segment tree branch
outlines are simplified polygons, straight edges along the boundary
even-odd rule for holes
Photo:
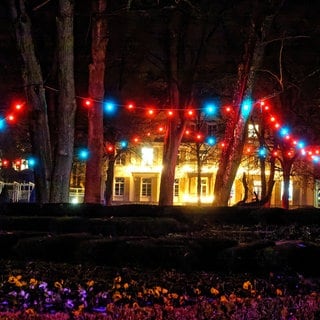
[[[44,6],[52,0],[45,0],[45,1],[32,9],[32,11],[36,11],[43,7]]]
[[[286,40],[290,40],[302,38],[312,38],[309,36],[299,35],[301,36],[292,36],[277,38],[267,41],[263,42],[263,45],[267,45],[274,42],[280,41],[282,42]]]

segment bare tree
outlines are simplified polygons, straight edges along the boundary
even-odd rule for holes
[[[238,81],[235,89],[233,102],[234,110],[233,115],[227,125],[225,135],[225,142],[226,146],[222,149],[222,153],[216,177],[214,192],[214,200],[213,205],[218,206],[224,206],[228,205],[231,189],[242,157],[244,144],[246,139],[247,128],[249,119],[252,112],[252,93],[254,88],[257,70],[259,69],[263,60],[265,45],[264,41],[272,24],[276,12],[272,12],[272,14],[260,17],[256,21],[253,19],[251,27],[245,47],[245,52],[243,60],[239,65],[238,72]],[[257,35],[257,30],[260,30],[261,34]]]
[[[50,201],[56,203],[69,202],[70,173],[72,168],[74,144],[75,116],[76,109],[74,75],[74,56],[73,18],[74,12],[73,1],[69,1],[59,0],[59,15],[57,19],[57,40],[58,44],[57,48],[58,58],[58,74],[59,96],[56,111],[56,124],[57,140],[54,146],[54,163],[51,180]]]
[[[28,101],[30,120],[30,133],[33,152],[38,161],[35,167],[35,176],[37,201],[41,203],[52,202],[67,202],[69,193],[69,182],[73,153],[75,100],[73,76],[73,8],[72,1],[59,1],[59,13],[57,21],[57,25],[59,36],[58,46],[59,76],[59,99],[56,111],[58,125],[56,126],[60,136],[58,140],[53,142],[51,139],[55,135],[50,134],[47,103],[44,82],[41,67],[37,57],[31,27],[31,21],[29,17],[23,0],[18,1],[8,0],[8,5],[13,20],[18,49],[22,58],[22,76],[24,83],[26,96]]]
[[[185,117],[186,108],[195,101],[196,90],[195,85],[200,60],[204,53],[212,36],[216,30],[219,23],[220,16],[226,9],[229,5],[215,6],[205,6],[205,11],[199,4],[195,5],[190,1],[183,1],[177,5],[171,8],[167,24],[168,28],[167,32],[168,36],[167,41],[167,56],[166,73],[168,104],[176,111],[176,116],[168,120],[166,135],[164,140],[163,155],[163,167],[160,184],[159,205],[172,205],[176,162],[179,148],[184,131],[188,121]],[[192,18],[198,21],[197,27],[199,32],[198,40],[192,38],[196,33],[191,22]],[[192,41],[193,47],[188,45],[191,37]],[[210,18],[214,23],[209,24]]]
[[[90,154],[86,168],[85,193],[84,202],[91,203],[101,203],[102,199],[101,187],[102,177],[103,151],[103,110],[102,103],[104,96],[104,80],[105,74],[106,52],[108,39],[107,34],[107,23],[105,14],[106,8],[106,0],[94,0],[93,5],[92,48],[91,52],[92,56],[92,62],[89,67],[89,95],[93,101],[93,105],[88,112],[88,147]]]

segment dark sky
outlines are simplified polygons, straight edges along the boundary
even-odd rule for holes
[[[159,100],[163,93],[160,78],[161,66],[159,62],[164,60],[163,42],[164,43],[165,18],[175,1],[158,1],[148,0],[132,1],[133,9],[130,14],[124,10],[127,0],[109,1],[108,11],[109,33],[106,79],[106,94],[116,95],[125,98],[133,96],[137,99],[144,99],[158,96]],[[319,87],[320,49],[320,21],[318,17],[317,1],[309,0],[286,0],[274,24],[267,48],[263,69],[259,74],[263,80],[259,85],[260,95],[267,95],[279,89],[270,84],[275,76],[280,77],[280,64],[288,86],[299,86],[303,98],[301,104],[315,104],[316,98],[320,102]],[[197,85],[199,94],[219,94],[228,96],[230,84],[236,77],[238,64],[243,52],[243,42],[246,38],[247,28],[250,24],[250,11],[255,6],[261,6],[264,1],[255,1],[242,0],[228,2],[229,8],[226,14],[217,20],[219,26],[211,39],[198,74]],[[0,110],[7,108],[14,97],[23,95],[23,86],[20,76],[20,59],[17,51],[9,17],[5,7],[5,1],[0,1]],[[76,1],[75,32],[75,71],[77,94],[84,96],[87,90],[87,73],[90,60],[90,1]],[[55,31],[54,26],[55,11],[54,6],[55,1],[49,1],[48,5],[32,12],[36,39],[38,56],[41,62],[46,83],[55,86],[51,68],[53,60]],[[189,45],[190,49],[199,40],[198,33],[199,29],[196,24]],[[218,11],[221,7],[221,1],[202,0],[193,2],[215,4]],[[36,8],[43,0],[27,1],[31,8]],[[280,37],[287,37],[283,43],[282,60],[278,60],[281,46]]]
[[[108,48],[109,52],[108,56],[110,72],[119,72],[119,66],[116,62],[121,59],[121,55],[128,54],[137,59],[144,59],[146,54],[141,48],[152,51],[141,41],[141,37],[146,36],[146,41],[156,41],[149,46],[157,48],[161,33],[157,29],[157,25],[162,27],[160,17],[155,8],[157,3],[164,8],[175,1],[158,1],[148,0],[132,1],[136,14],[136,18],[125,14],[123,9],[127,1],[120,0],[115,2],[108,1],[110,37]],[[292,49],[287,61],[305,66],[310,64],[310,73],[315,68],[319,67],[320,45],[320,28],[316,1],[306,0],[286,0],[274,26],[273,33],[275,38],[285,35],[289,37],[306,36],[311,38],[303,38],[286,42],[285,54]],[[6,8],[5,1],[0,1],[0,88],[1,96],[0,101],[12,91],[19,91],[20,84],[19,73],[20,61],[16,49],[10,21]],[[234,57],[239,58],[241,54],[237,36],[246,30],[243,25],[248,24],[248,13],[253,6],[264,1],[245,1],[233,1],[233,11],[221,25],[216,37],[216,42],[211,44],[212,51],[215,46],[216,59],[223,58],[226,54],[225,50],[233,50]],[[83,60],[76,60],[75,73],[79,77],[87,71],[87,67],[90,60],[90,1],[76,1],[75,34],[76,43],[75,47],[76,55]],[[49,1],[49,4],[35,11],[31,11],[35,19],[34,30],[37,35],[39,57],[41,61],[51,60],[54,46],[54,16],[53,1]],[[275,65],[278,57],[273,56],[280,41],[270,45],[266,62]],[[38,6],[44,1],[36,0],[27,1],[32,9]],[[234,66],[231,61],[223,61],[228,73]],[[50,78],[50,71],[43,63],[45,80]],[[107,81],[110,87],[115,86],[114,77],[110,77]],[[124,37],[134,37],[130,44]],[[124,50],[124,46],[130,46],[130,53]],[[229,30],[231,18],[234,26]],[[151,10],[139,10],[146,7]],[[132,73],[136,71],[132,65]],[[221,55],[216,54],[220,49]],[[142,35],[139,39],[138,33]],[[210,1],[219,3],[220,1]],[[140,23],[141,27],[136,26]]]

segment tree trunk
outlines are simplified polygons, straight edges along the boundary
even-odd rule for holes
[[[178,152],[183,132],[183,128],[179,128],[177,120],[173,120],[169,122],[169,123],[164,143],[163,154],[163,167],[161,177],[160,186],[159,205],[173,205],[173,193],[175,174],[175,170]]]
[[[256,29],[254,25],[252,25],[248,40],[246,44],[246,50],[243,64],[239,65],[238,76],[238,80],[235,92],[233,105],[235,109],[233,116],[230,120],[226,128],[225,137],[226,146],[223,148],[218,168],[214,189],[214,206],[227,206],[229,199],[232,186],[242,157],[243,149],[246,138],[248,121],[251,113],[250,106],[246,113],[243,111],[241,105],[245,98],[251,98],[252,93],[255,81],[256,71],[260,67],[264,54],[264,45],[261,38],[257,38]],[[268,31],[272,23],[273,16],[269,16],[265,19],[262,28],[264,34]]]
[[[286,159],[285,156],[282,162],[283,176],[283,184],[282,203],[282,208],[285,209],[289,209],[289,199],[290,181],[290,177],[291,173],[292,165],[294,161],[293,159]]]
[[[50,189],[52,162],[52,154],[47,113],[47,106],[41,68],[35,52],[31,29],[31,23],[26,11],[23,0],[18,1],[8,0],[9,8],[13,19],[18,49],[21,55],[23,63],[22,68],[22,77],[24,84],[29,110],[30,126],[30,134],[33,153],[37,160],[37,164],[34,168],[36,191],[36,201],[40,203],[45,203],[49,202],[50,196]]]
[[[244,196],[243,194],[242,200],[239,201],[236,205],[236,206],[240,206],[244,205],[247,201],[249,193],[249,189],[247,179],[246,174],[247,173],[243,172],[242,180],[242,184],[244,188]]]
[[[261,194],[259,195],[261,199],[266,197],[267,193],[267,188],[266,171],[266,160],[264,157],[260,157],[259,161],[260,165],[260,171],[261,189]]]
[[[166,135],[164,140],[163,153],[163,165],[160,182],[159,205],[173,205],[173,194],[175,174],[175,170],[179,148],[185,127],[185,121],[181,116],[180,112],[177,112],[176,118],[168,120]],[[168,85],[169,105],[178,110],[183,109],[189,103],[190,97],[183,96],[182,89],[178,84],[180,79],[179,74],[179,65],[185,60],[181,57],[184,53],[181,47],[182,40],[179,36],[181,17],[179,12],[173,12],[169,22],[168,69],[167,67],[168,77]],[[189,95],[191,95],[191,87],[189,90]]]
[[[201,165],[200,144],[198,143],[196,143],[196,149],[197,167],[197,203],[199,207],[201,204]]]
[[[58,69],[59,99],[57,109],[57,142],[55,148],[54,161],[55,165],[53,169],[51,186],[50,201],[56,203],[65,203],[69,202],[70,173],[72,168],[74,144],[75,112],[76,112],[75,92],[74,77],[74,65],[73,15],[73,2],[69,0],[59,0],[59,16],[57,20],[58,42]]]
[[[88,112],[88,147],[90,154],[90,156],[87,162],[86,170],[85,191],[84,202],[89,203],[101,203],[102,199],[101,190],[103,154],[103,110],[101,102],[103,101],[104,95],[104,86],[105,66],[107,42],[107,24],[106,19],[103,15],[106,10],[106,0],[95,0],[93,3],[94,18],[92,30],[92,62],[89,67],[89,95],[95,102]]]
[[[112,203],[113,187],[114,173],[115,157],[112,155],[109,156],[107,171],[107,175],[105,183],[105,204],[106,206],[110,206]]]
[[[271,157],[270,160],[270,172],[267,184],[267,189],[265,197],[265,198],[269,200],[266,202],[265,207],[270,207],[271,198],[273,190],[273,189],[275,182],[274,178],[275,174],[275,163],[276,159],[273,157]]]
[[[266,170],[266,156],[262,155],[259,158],[260,170],[261,190],[260,198],[262,199],[266,197],[267,193],[267,189]],[[259,146],[260,148],[264,148],[265,146],[265,131],[264,124],[263,121],[260,125],[260,133],[258,137],[259,139]]]

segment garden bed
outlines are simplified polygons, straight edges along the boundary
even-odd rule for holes
[[[0,319],[50,319],[192,319],[196,320],[205,319],[316,319],[320,314],[320,279],[305,277],[299,274],[285,273],[245,273],[179,272],[173,269],[153,269],[115,268],[93,265],[81,265],[33,262],[24,264],[2,259],[1,264],[0,303]]]
[[[110,208],[86,205],[75,207],[65,205],[47,206],[18,204],[0,207],[0,243],[2,248],[0,266],[0,319],[236,319],[318,319],[320,315],[320,265],[318,261],[320,225],[319,210],[310,208],[287,211],[277,208],[269,209],[169,207],[145,206],[122,206]]]

